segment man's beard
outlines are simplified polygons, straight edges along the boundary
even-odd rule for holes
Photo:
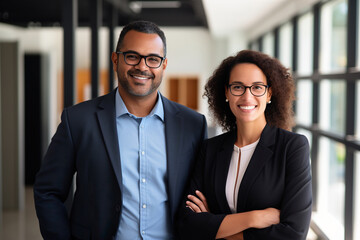
[[[147,96],[149,95],[158,89],[162,81],[162,75],[160,76],[160,80],[159,82],[155,82],[155,76],[152,74],[147,73],[149,72],[143,72],[137,69],[133,70],[129,70],[126,74],[121,76],[119,72],[118,73],[118,81],[121,86],[125,91],[134,96],[141,97]],[[150,79],[146,81],[151,81],[151,84],[149,89],[145,92],[141,93],[137,92],[131,87],[127,78],[127,76],[131,77],[131,75],[140,75],[146,77],[150,77]],[[135,85],[141,85],[143,84],[139,84],[135,83]]]

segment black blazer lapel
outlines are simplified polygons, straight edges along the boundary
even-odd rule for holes
[[[246,204],[247,198],[254,182],[268,161],[271,161],[273,152],[270,148],[274,143],[275,137],[274,129],[268,125],[266,125],[262,133],[258,144],[255,150],[247,168],[244,175],[239,189],[238,196],[237,208],[237,212],[241,212],[245,211]]]
[[[117,133],[115,110],[115,96],[117,89],[114,89],[111,93],[107,94],[99,104],[100,109],[97,113],[99,124],[103,137],[105,144],[107,150],[120,188],[121,188],[122,184],[121,169],[119,147]]]
[[[225,191],[226,187],[226,183],[228,172],[233,151],[236,138],[236,132],[232,131],[227,135],[217,153],[216,158],[216,164],[215,169],[216,167],[215,182],[215,190],[218,202],[222,212],[226,213],[230,213],[231,211],[228,204]]]
[[[167,99],[161,96],[163,101],[164,109],[165,130],[167,162],[168,191],[169,195],[170,208],[174,207],[173,199],[176,199],[178,193],[177,185],[177,181],[178,174],[179,165],[178,167],[179,161],[177,160],[179,153],[179,147],[183,137],[182,131],[183,133],[183,122],[180,116],[178,116],[179,109]],[[170,212],[173,214],[173,211]]]

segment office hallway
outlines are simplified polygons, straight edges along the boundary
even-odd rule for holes
[[[39,228],[38,222],[35,211],[34,204],[32,187],[26,187],[25,194],[25,209],[22,211],[3,211],[2,232],[1,230],[0,240],[40,240],[42,239]]]

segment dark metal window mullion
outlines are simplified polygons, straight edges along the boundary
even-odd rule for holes
[[[344,216],[345,220],[344,224],[345,232],[345,240],[353,240],[354,220],[354,187],[355,185],[354,168],[355,151],[348,145],[346,145],[345,174],[345,205]],[[356,66],[356,61],[358,49],[357,39],[358,7],[358,0],[348,0],[347,33],[347,73]],[[356,79],[350,79],[355,76],[347,74],[346,83],[346,124],[345,128],[346,134],[346,139],[349,135],[350,138],[355,135],[355,114],[356,108],[355,104],[356,88]]]

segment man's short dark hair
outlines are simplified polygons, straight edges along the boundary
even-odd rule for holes
[[[155,23],[148,21],[136,21],[128,24],[123,28],[120,34],[117,45],[116,50],[119,51],[122,44],[125,36],[128,32],[132,30],[143,33],[153,34],[157,34],[162,40],[164,48],[164,56],[166,56],[166,38],[164,33]]]

